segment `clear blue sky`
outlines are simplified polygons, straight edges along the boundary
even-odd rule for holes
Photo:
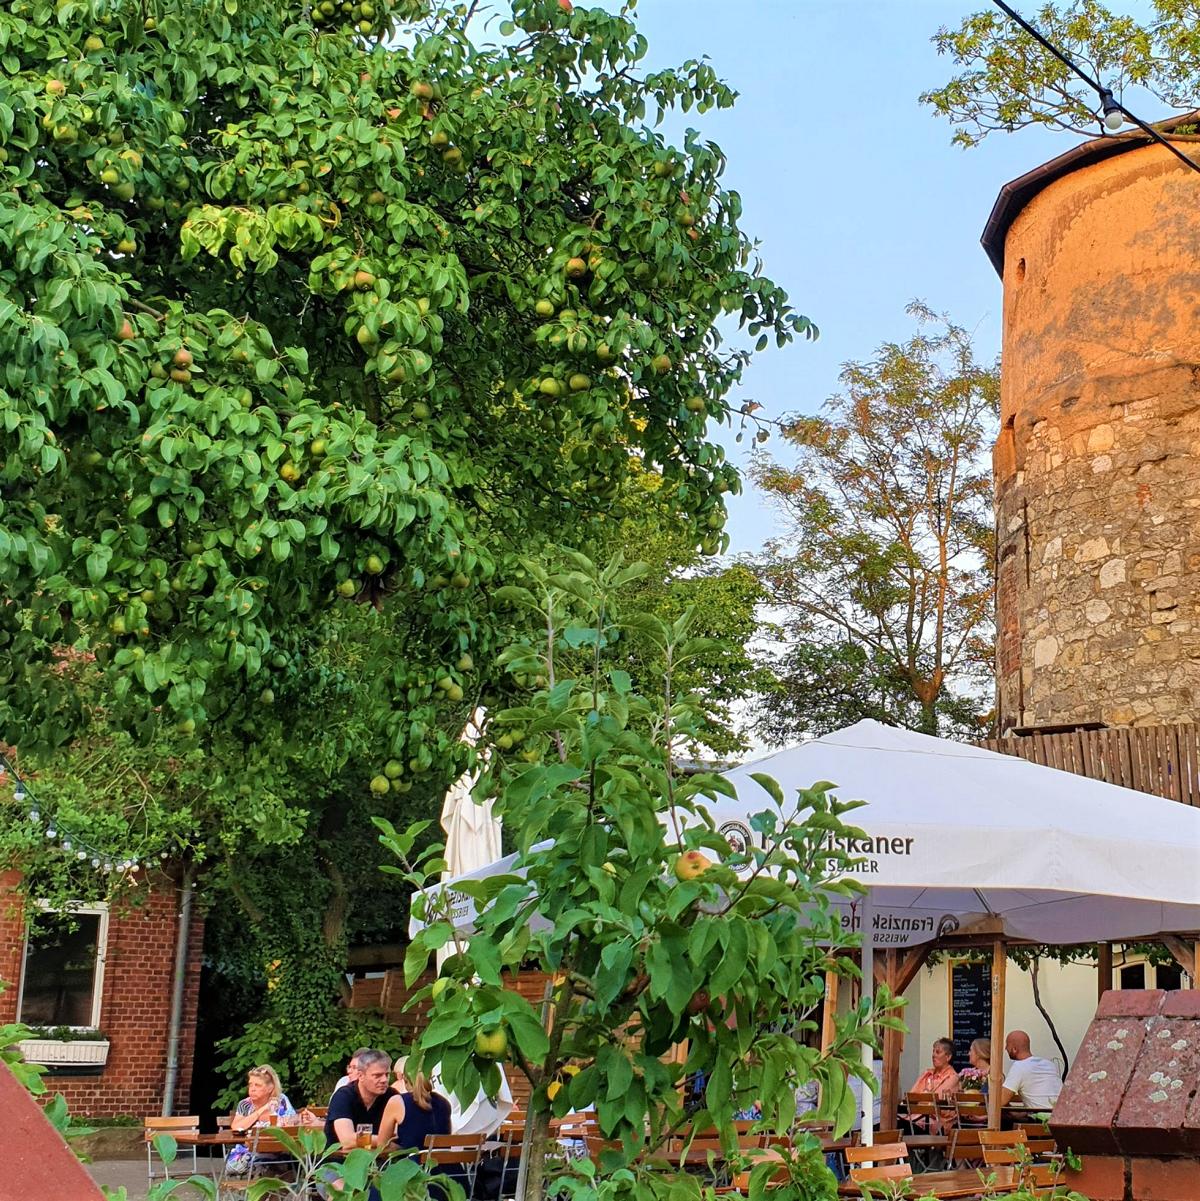
[[[903,308],[917,297],[976,333],[977,353],[986,360],[1000,352],[1001,285],[978,242],[999,186],[1072,145],[1071,137],[1038,130],[992,136],[970,152],[950,145],[951,126],[918,103],[919,92],[948,80],[953,66],[929,42],[936,30],[988,5],[982,0],[640,0],[637,21],[650,42],[649,64],[658,68],[707,54],[720,76],[741,94],[733,110],[683,116],[663,128],[695,126],[722,146],[730,163],[724,180],[744,198],[744,228],[760,240],[769,275],[786,288],[796,308],[819,325],[820,340],[765,352],[754,361],[735,400],[754,398],[769,416],[816,408],[836,387],[840,363],[868,356],[881,341],[904,339],[913,327]],[[731,552],[756,551],[773,530],[774,516],[748,482],[744,494],[730,501]],[[768,445],[787,461],[787,446],[774,438]]]

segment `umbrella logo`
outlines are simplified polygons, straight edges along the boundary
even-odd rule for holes
[[[718,832],[726,841],[729,845],[731,853],[735,856],[748,856],[753,842],[753,838],[750,828],[744,823],[735,820],[726,822],[719,827]],[[753,865],[748,862],[737,869],[740,874],[752,869]]]

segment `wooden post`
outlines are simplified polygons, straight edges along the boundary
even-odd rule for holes
[[[991,975],[992,996],[991,1053],[988,1099],[989,1128],[999,1130],[1001,1123],[1001,1092],[1004,1078],[1005,994],[1006,945],[1002,937],[993,941]]]
[[[839,976],[834,970],[827,970],[825,976],[825,991],[820,1050],[825,1053],[833,1043],[835,1032],[835,1022],[838,999]]]
[[[880,1124],[881,1129],[896,1129],[899,1101],[899,1087],[900,1058],[903,1047],[903,1031],[886,1028],[883,1035],[882,1050],[883,1067]],[[899,951],[889,948],[885,954],[885,980],[890,991],[897,997],[901,994]]]
[[[1112,952],[1112,944],[1108,942],[1100,942],[1097,967],[1097,1001],[1099,1002],[1105,992],[1111,990],[1112,986],[1113,961]]]

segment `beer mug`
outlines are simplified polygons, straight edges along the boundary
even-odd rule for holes
[[[373,1130],[371,1124],[360,1124],[355,1127],[356,1135],[356,1147],[362,1149],[369,1149],[372,1144]]]

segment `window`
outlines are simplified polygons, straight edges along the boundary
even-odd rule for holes
[[[1135,964],[1122,966],[1119,973],[1120,985],[1121,990],[1140,990],[1146,988],[1145,971],[1145,963],[1140,962]]]
[[[81,906],[64,913],[44,909],[37,914],[27,935],[17,1020],[29,1026],[95,1028],[99,1026],[108,917],[107,906]]]

